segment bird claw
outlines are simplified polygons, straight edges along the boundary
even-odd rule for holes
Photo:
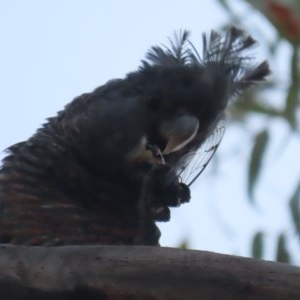
[[[155,145],[153,145],[149,143],[147,143],[146,148],[147,150],[151,151],[151,152],[153,156],[153,158],[159,158],[161,164],[165,164],[166,163],[163,155],[159,147]]]
[[[177,207],[184,203],[188,202],[190,198],[190,191],[188,187],[184,183],[180,183],[178,178],[175,172],[167,165],[157,164],[151,170],[147,175],[144,180],[140,201],[141,201],[144,214],[150,215],[150,219],[157,221],[168,221],[170,218],[170,211],[169,207]]]

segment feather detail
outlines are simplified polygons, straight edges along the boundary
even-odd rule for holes
[[[164,45],[160,46],[155,46],[150,49],[146,55],[146,60],[142,61],[141,70],[157,66],[159,67],[172,68],[180,66],[197,67],[201,69],[209,68],[213,65],[218,65],[220,69],[228,74],[230,85],[230,95],[234,96],[239,94],[248,87],[264,79],[270,72],[268,63],[265,61],[257,65],[252,63],[253,57],[245,52],[251,49],[257,42],[242,30],[231,26],[225,34],[221,34],[215,31],[211,31],[210,36],[203,34],[202,39],[203,44],[202,49],[202,57],[199,53],[193,43],[189,40],[190,32],[186,30],[181,31],[174,35],[174,41],[170,40],[170,48]]]

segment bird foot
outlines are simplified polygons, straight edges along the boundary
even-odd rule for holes
[[[184,203],[188,202],[190,199],[190,191],[187,185],[180,183],[178,178],[176,174],[169,166],[161,164],[156,164],[145,177],[144,179],[140,201],[141,201],[140,205],[142,216],[146,214],[149,219],[156,221],[168,221],[170,218],[170,211],[169,207],[177,207]]]

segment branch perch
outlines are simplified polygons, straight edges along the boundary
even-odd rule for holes
[[[273,299],[300,299],[300,268],[291,265],[200,251],[153,247],[131,246],[75,246],[53,247],[33,247],[0,245],[0,299],[18,300],[53,299],[115,300],[142,299],[152,300],[159,299],[199,299],[203,300],[214,299],[227,300],[246,299]]]

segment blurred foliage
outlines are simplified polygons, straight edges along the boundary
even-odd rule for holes
[[[178,248],[186,250],[187,249],[189,249],[189,244],[188,240],[184,240],[179,244]]]
[[[290,212],[293,222],[295,229],[298,235],[299,240],[300,238],[300,196],[299,198],[300,192],[300,181],[296,189],[289,202]]]
[[[291,262],[291,260],[289,252],[288,252],[286,244],[287,244],[286,237],[284,233],[281,233],[278,238],[277,245],[277,250],[276,259],[278,262],[289,263]]]
[[[250,197],[250,200],[253,200],[253,190],[258,178],[259,173],[261,169],[262,162],[267,144],[268,144],[269,136],[268,130],[264,129],[264,130],[257,134],[255,138],[255,142],[251,154],[249,168],[248,193]]]
[[[258,232],[254,235],[252,243],[252,257],[256,258],[257,259],[262,259],[263,257],[264,251],[263,238],[263,234],[262,232]]]
[[[238,101],[232,108],[231,114],[236,122],[244,122],[245,118],[251,114],[258,114],[270,120],[273,118],[278,118],[288,125],[292,134],[299,135],[300,84],[299,58],[300,44],[300,0],[267,0],[263,1],[259,0],[239,0],[248,6],[246,14],[247,18],[242,14],[235,11],[234,4],[238,1],[226,0],[217,0],[227,12],[233,24],[245,28],[249,31],[249,15],[258,13],[274,30],[277,36],[274,42],[270,42],[269,38],[265,36],[265,46],[270,56],[269,57],[273,64],[277,65],[276,55],[282,42],[289,43],[292,55],[284,57],[289,74],[289,78],[286,79],[284,93],[279,88],[280,85],[275,78],[273,82],[269,82],[263,89],[258,89],[252,90],[243,97],[250,101]],[[264,168],[264,162],[266,158],[266,149],[272,145],[272,140],[270,133],[270,129],[267,124],[266,128],[261,128],[259,132],[253,137],[253,145],[250,157],[248,169],[248,193],[251,203],[255,203],[255,188],[260,178],[259,176]],[[300,250],[300,178],[298,178],[298,183],[294,191],[291,192],[291,197],[288,202],[290,215],[298,241]],[[293,252],[289,250],[290,238],[283,229],[277,238],[276,255],[276,260],[282,262],[293,263]],[[263,232],[260,231],[254,234],[252,241],[252,256],[259,259],[263,259],[264,253]],[[269,91],[283,95],[282,104],[280,108],[264,101],[264,94]]]

